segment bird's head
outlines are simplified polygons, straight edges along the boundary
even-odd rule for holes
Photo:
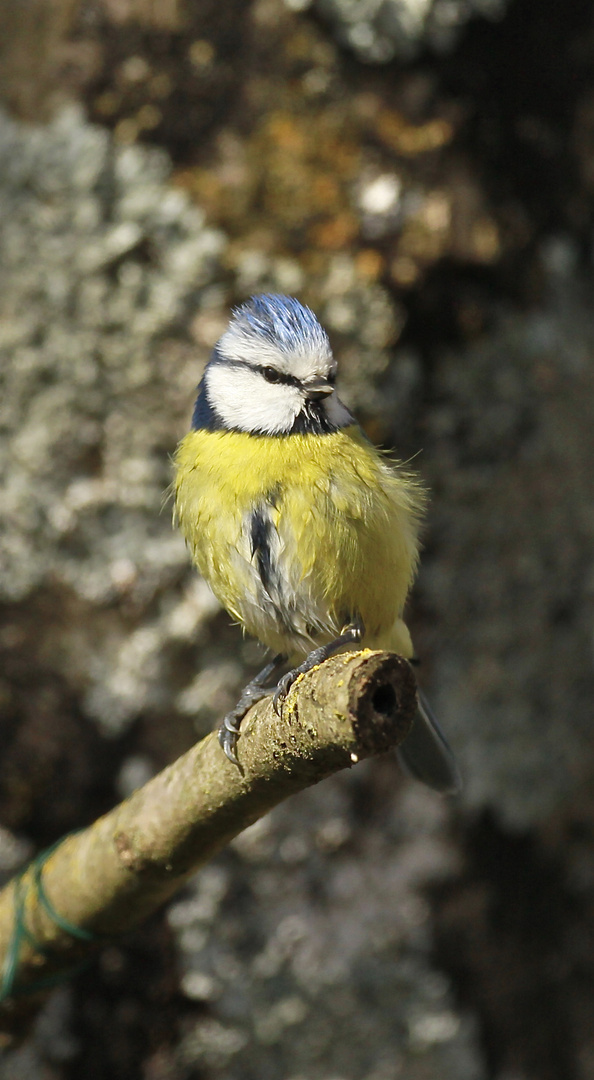
[[[326,333],[311,310],[292,297],[266,293],[252,298],[235,310],[227,329],[216,345],[203,377],[193,419],[193,426],[237,430],[266,435],[286,435],[296,433],[327,433],[353,422],[353,418],[335,392],[336,365]]]

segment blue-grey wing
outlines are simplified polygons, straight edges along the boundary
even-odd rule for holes
[[[442,793],[454,794],[460,791],[462,784],[461,777],[455,757],[440,726],[423,695],[419,692],[419,705],[411,731],[398,749],[398,757],[406,774],[430,787]]]

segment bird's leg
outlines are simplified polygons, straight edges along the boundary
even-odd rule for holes
[[[360,619],[355,622],[344,627],[339,636],[330,642],[311,651],[301,664],[288,672],[279,680],[273,699],[273,706],[278,715],[283,703],[292,685],[300,674],[304,674],[323,662],[347,645],[360,643],[365,633],[365,627]]]
[[[266,689],[266,684],[275,677],[286,662],[287,658],[285,654],[280,653],[275,656],[244,688],[236,705],[224,718],[218,732],[219,742],[225,754],[232,763],[239,766],[239,762],[235,752],[241,721],[250,707],[270,693],[270,688]]]

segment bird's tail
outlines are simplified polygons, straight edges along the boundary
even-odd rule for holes
[[[461,788],[461,776],[453,753],[436,719],[433,715],[423,695],[419,691],[419,704],[411,730],[399,748],[398,755],[402,767],[408,775],[437,791],[451,794],[459,792]]]

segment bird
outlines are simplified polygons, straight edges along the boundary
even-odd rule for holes
[[[241,719],[251,704],[271,692],[269,685],[288,664],[294,665],[277,682],[273,702],[278,712],[296,676],[350,645],[391,650],[414,662],[416,654],[402,613],[419,560],[419,534],[427,497],[423,484],[404,464],[394,461],[371,443],[336,391],[337,364],[327,334],[313,311],[295,298],[279,294],[259,294],[238,306],[213,350],[200,381],[189,433],[180,442],[175,453],[174,516],[200,573],[231,617],[275,654],[273,659],[246,686],[235,708],[223,719],[218,738],[227,757],[237,766]],[[397,751],[405,772],[435,790],[450,794],[460,789],[460,776],[453,752],[424,699],[421,695],[411,730]]]

